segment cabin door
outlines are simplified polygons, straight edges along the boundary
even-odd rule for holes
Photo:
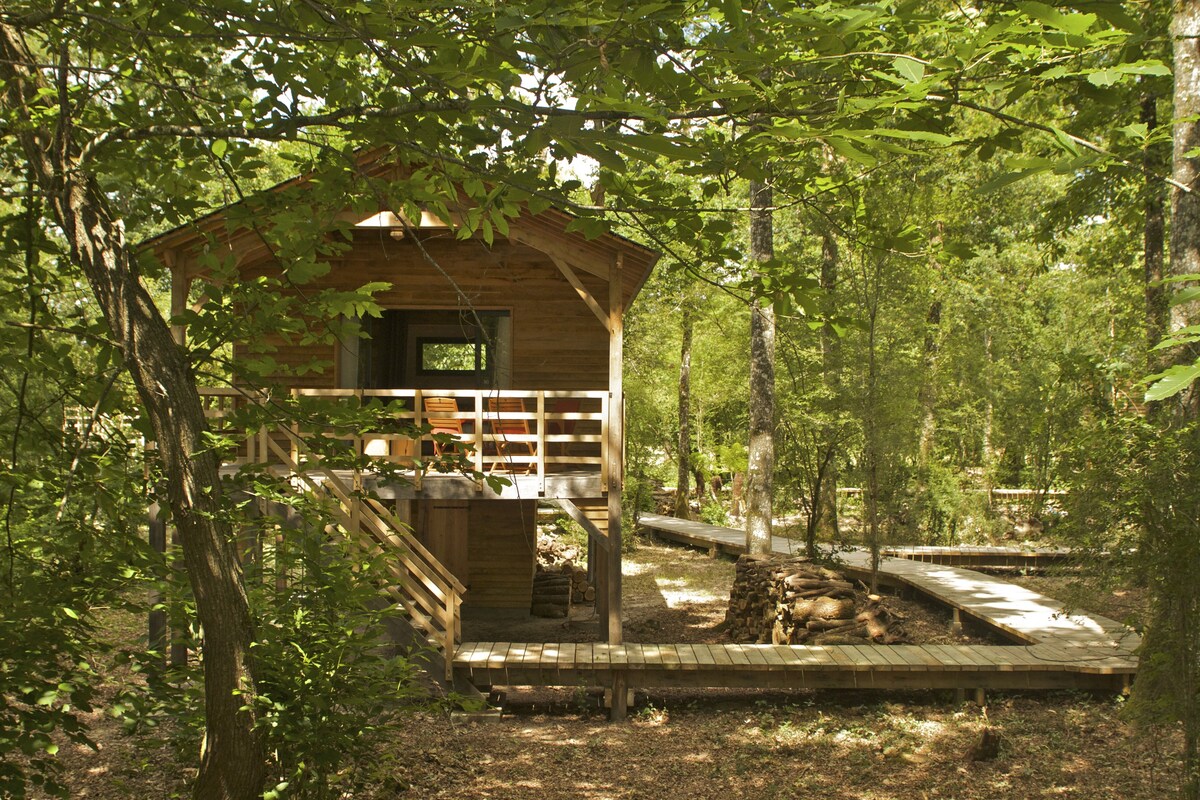
[[[421,517],[418,530],[418,537],[435,558],[439,561],[465,586],[469,584],[468,551],[468,535],[469,513],[467,501],[432,500],[422,502]]]

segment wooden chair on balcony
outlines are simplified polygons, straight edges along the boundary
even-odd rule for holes
[[[449,435],[459,439],[463,436],[463,421],[455,416],[459,410],[457,402],[453,397],[424,397],[423,401],[425,416],[425,420],[432,428],[431,433]],[[433,447],[435,456],[441,456],[449,450],[454,450],[454,444],[447,445],[434,440]]]
[[[504,471],[513,473],[528,474],[534,471],[536,464],[532,462],[526,463],[513,463],[509,460],[511,456],[527,456],[531,457],[536,455],[536,444],[530,441],[509,441],[507,436],[527,436],[531,433],[527,419],[491,419],[490,423],[496,449],[496,460],[492,462],[489,472]],[[490,414],[525,413],[524,402],[519,398],[488,398],[487,409]]]

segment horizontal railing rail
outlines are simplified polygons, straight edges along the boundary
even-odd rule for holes
[[[418,488],[433,459],[455,450],[480,474],[524,474],[538,476],[543,493],[547,474],[575,470],[598,472],[605,486],[609,451],[607,424],[610,398],[608,391],[416,389],[297,389],[289,390],[295,400],[315,399],[374,406],[379,429],[362,432],[337,431],[331,426],[293,424],[285,441],[281,431],[237,431],[224,427],[223,432],[239,441],[238,451],[226,457],[230,463],[281,464],[268,439],[287,446],[293,461],[297,460],[296,444],[317,436],[343,441],[349,454],[374,458],[412,471]],[[224,419],[247,404],[269,402],[268,398],[233,388],[202,387],[201,393],[207,415],[217,428]]]

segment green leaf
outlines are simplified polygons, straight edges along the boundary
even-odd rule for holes
[[[1039,2],[1023,2],[1017,4],[1022,12],[1050,27],[1071,35],[1081,35],[1087,32],[1097,20],[1096,14],[1075,13],[1063,14],[1050,6]]]
[[[833,150],[839,155],[849,160],[868,166],[875,166],[877,160],[874,156],[855,147],[843,138],[833,137],[829,137],[826,141]]]
[[[981,185],[979,189],[980,193],[987,193],[995,191],[1039,172],[1045,171],[1047,167],[1035,167],[1022,170],[1005,173],[995,177]]]
[[[1155,381],[1147,390],[1145,398],[1147,402],[1158,401],[1171,397],[1188,388],[1200,375],[1200,362],[1190,365],[1176,365],[1161,373],[1150,376],[1147,380]]]
[[[211,150],[214,156],[219,159],[225,155],[228,147],[228,142],[223,139],[215,139],[211,145]]]
[[[1175,306],[1196,301],[1200,298],[1200,287],[1196,286],[1192,286],[1180,290],[1172,295],[1170,299],[1170,305]]]
[[[913,59],[900,56],[894,59],[892,63],[894,69],[909,83],[916,83],[922,80],[925,75],[925,65]]]

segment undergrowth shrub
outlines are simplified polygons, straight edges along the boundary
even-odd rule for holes
[[[289,532],[285,548],[273,554],[262,580],[252,581],[251,601],[259,617],[257,639],[252,650],[258,667],[257,722],[266,736],[276,785],[263,796],[269,800],[288,798],[329,798],[353,795],[362,785],[375,752],[403,715],[420,700],[412,663],[394,655],[384,638],[385,625],[396,609],[380,601],[380,580],[395,584],[384,563],[387,555],[368,556],[344,540],[329,538],[323,531],[302,529]],[[286,589],[276,589],[275,577],[286,577]]]

